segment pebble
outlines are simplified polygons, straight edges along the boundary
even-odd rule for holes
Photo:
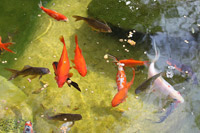
[[[132,2],[130,1],[128,1],[127,0],[126,5],[128,5]]]
[[[56,55],[52,56],[55,58],[56,58]]]
[[[91,91],[91,93],[94,93],[94,91]]]
[[[184,42],[188,44],[190,42],[188,40],[184,40]]]
[[[125,45],[122,46],[125,47]]]
[[[44,117],[44,115],[41,115],[41,117]]]
[[[136,44],[136,42],[130,39],[129,38],[127,42],[131,45],[132,45],[132,46]]]
[[[41,14],[38,14],[38,17],[41,17]]]
[[[108,59],[108,55],[106,53],[104,56],[104,59]]]
[[[144,51],[144,54],[147,54],[147,51]]]
[[[28,57],[28,59],[31,59],[31,57]]]
[[[17,58],[14,58],[14,60],[17,60]]]
[[[95,42],[98,44],[99,44],[99,42]]]
[[[137,96],[134,98],[138,99],[140,97]]]
[[[123,39],[119,39],[119,42],[123,42]]]
[[[106,60],[107,63],[109,63],[109,60]]]

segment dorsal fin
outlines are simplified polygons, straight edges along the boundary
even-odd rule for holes
[[[25,65],[23,69],[21,70],[24,70],[32,67],[28,65]]]

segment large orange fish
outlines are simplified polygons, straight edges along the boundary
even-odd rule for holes
[[[61,88],[69,77],[73,75],[71,75],[69,74],[70,64],[68,57],[67,51],[65,43],[63,36],[61,36],[60,39],[60,41],[64,44],[62,54],[60,59],[58,63],[57,69],[54,68],[56,77],[55,78],[57,82],[59,88]]]
[[[62,14],[61,14],[57,12],[46,8],[42,6],[42,2],[40,2],[39,5],[40,8],[46,13],[50,16],[57,20],[58,21],[66,21],[64,22],[68,21],[68,18]]]
[[[11,50],[7,48],[9,46],[13,44],[12,42],[4,43],[2,43],[1,39],[2,41],[2,39],[0,35],[0,51],[3,51],[3,49],[9,52],[14,53],[16,53]]]
[[[124,102],[127,97],[127,95],[128,91],[133,83],[135,76],[135,71],[133,68],[133,75],[132,80],[128,83],[126,83],[125,87],[120,90],[119,91],[114,97],[111,103],[113,108],[114,107],[115,107],[119,105],[119,104]]]
[[[77,35],[75,35],[76,48],[75,49],[75,55],[74,60],[71,61],[75,64],[74,68],[78,71],[80,75],[84,77],[84,75],[85,77],[87,73],[87,69],[85,60],[82,54],[82,51],[79,46],[78,43]]]

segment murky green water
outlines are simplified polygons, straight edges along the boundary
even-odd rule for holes
[[[12,41],[16,43],[9,48],[13,50],[18,54],[5,52],[0,57],[0,110],[0,132],[22,132],[23,130],[25,121],[32,120],[34,131],[39,133],[58,132],[62,122],[50,121],[43,117],[47,113],[51,115],[59,113],[72,113],[81,114],[83,119],[75,123],[70,132],[92,133],[117,132],[139,132],[199,132],[200,128],[200,90],[199,85],[194,85],[184,79],[177,71],[175,76],[171,79],[167,79],[183,96],[186,101],[182,104],[178,105],[174,112],[162,123],[156,124],[148,119],[157,121],[161,115],[157,112],[163,105],[159,105],[160,98],[153,93],[149,94],[144,93],[140,95],[138,99],[134,93],[135,89],[147,76],[148,68],[143,68],[136,74],[134,83],[129,92],[126,101],[114,109],[111,105],[111,100],[117,92],[115,79],[116,77],[117,69],[114,64],[106,62],[103,57],[107,52],[121,59],[132,58],[139,60],[149,60],[145,52],[155,55],[149,37],[154,37],[162,55],[156,64],[158,69],[163,70],[167,69],[166,60],[171,57],[181,61],[188,65],[192,65],[193,71],[197,74],[198,82],[200,78],[199,75],[199,50],[200,38],[199,29],[200,20],[199,16],[200,12],[200,3],[196,1],[187,2],[183,1],[172,2],[160,12],[160,19],[156,21],[155,27],[159,26],[160,31],[153,34],[147,34],[143,39],[138,41],[135,47],[131,46],[125,42],[122,43],[118,40],[125,36],[121,30],[112,34],[104,34],[93,31],[87,24],[82,21],[75,22],[71,15],[87,16],[87,8],[92,0],[75,0],[43,1],[44,6],[60,12],[69,18],[69,22],[59,22],[51,18],[40,10],[38,6],[39,0],[35,1],[25,1],[17,2],[13,0],[1,0],[0,8],[3,13],[0,13],[0,34],[4,42],[9,41],[8,36],[12,36]],[[79,92],[75,89],[66,85],[62,88],[58,88],[54,78],[52,62],[59,60],[63,46],[59,39],[62,34],[66,42],[69,58],[73,60],[74,56],[75,43],[74,38],[76,33],[78,36],[79,44],[83,52],[87,64],[88,72],[87,77],[81,77],[75,69],[69,70],[74,74],[71,79],[79,84],[82,92]],[[11,74],[10,72],[4,71],[4,67],[21,70],[26,65],[49,68],[52,74],[43,76],[41,80],[35,78],[30,84],[26,78],[19,77],[11,81],[7,81]],[[35,91],[42,87],[40,81],[47,83],[50,85],[38,94],[31,94]],[[131,69],[127,68],[126,71],[128,81],[131,80],[132,74]],[[41,108],[42,103],[46,109]],[[105,21],[111,22],[105,18]],[[127,53],[125,49],[130,50]],[[120,2],[128,2],[123,0]],[[163,5],[162,1],[158,1]],[[150,25],[145,27],[151,27]]]

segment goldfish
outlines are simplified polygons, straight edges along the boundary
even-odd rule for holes
[[[160,91],[162,91],[160,92],[167,96],[169,95],[171,98],[176,100],[181,103],[185,102],[184,101],[183,97],[181,96],[180,92],[176,91],[173,87],[173,86],[169,84],[166,80],[161,77],[163,76],[158,77],[155,81],[154,80],[153,86]],[[148,70],[148,76],[149,78],[159,73],[157,69],[155,68],[155,64],[156,62],[159,58],[160,54],[159,50],[157,51],[155,42],[154,40],[154,44],[155,52],[156,54],[154,59],[151,63]]]
[[[66,122],[69,121],[73,121],[71,122],[77,121],[82,119],[82,116],[80,114],[76,114],[64,113],[60,113],[58,114],[57,114],[53,116],[48,116],[48,119],[51,120],[66,121]]]
[[[139,94],[140,92],[145,90],[150,87],[157,78],[161,75],[162,75],[162,72],[159,73],[151,77],[146,80],[136,88],[135,93],[135,94]]]
[[[135,76],[135,71],[133,68],[132,72],[133,70],[133,76],[131,81],[127,83],[126,83],[125,87],[118,91],[118,92],[114,97],[112,100],[111,105],[112,103],[112,107],[115,107],[119,105],[119,104],[124,102],[127,97],[127,95],[128,91],[133,83]]]
[[[83,20],[87,23],[88,23],[90,27],[94,30],[99,32],[110,33],[112,32],[111,28],[106,24],[92,18],[88,18],[74,15],[73,17],[77,19],[75,21]]]
[[[182,73],[187,74],[189,75],[187,76],[190,76],[193,81],[193,84],[198,84],[198,80],[196,74],[193,72],[192,67],[181,63],[182,62],[179,62],[170,58],[170,59],[167,60],[167,64],[171,66],[174,66],[176,70],[177,70]]]
[[[9,46],[13,44],[12,42],[2,43],[2,39],[0,35],[0,52],[4,50],[9,51],[7,52],[16,53],[11,50],[7,48]]]
[[[119,63],[117,64],[118,66],[118,72],[117,73],[116,80],[118,91],[119,91],[123,88],[125,87],[127,81],[125,72],[123,68],[124,64],[123,63]]]
[[[63,50],[59,61],[56,69],[54,68],[56,77],[55,78],[55,79],[57,82],[59,88],[61,88],[64,84],[66,82],[67,78],[70,78],[72,76],[71,73],[69,75],[70,64],[67,51],[65,43],[63,36],[62,37],[61,35],[60,40],[63,44],[64,46],[63,45]],[[54,67],[54,63],[53,66]]]
[[[62,14],[57,12],[50,9],[48,9],[42,6],[42,2],[40,0],[39,6],[44,12],[50,16],[58,21],[62,21],[67,22],[68,20],[68,18]]]
[[[7,80],[12,80],[19,76],[19,75],[23,75],[23,77],[25,77],[29,75],[34,75],[29,79],[37,78],[35,77],[40,76],[39,79],[43,77],[42,76],[46,74],[50,74],[50,70],[48,68],[40,67],[34,67],[27,65],[23,67],[23,69],[19,71],[20,70],[9,69],[11,68],[4,68],[7,70],[13,73],[9,79]]]
[[[67,78],[66,82],[70,88],[71,86],[71,85],[79,91],[81,91],[81,89],[80,89],[78,84],[70,79],[71,78]],[[58,62],[53,62],[54,71],[56,72],[57,70]],[[69,75],[74,75],[71,73],[69,73]]]
[[[31,121],[27,121],[25,124],[24,130],[23,133],[34,133]]]
[[[75,52],[74,60],[71,61],[75,64],[74,68],[78,71],[80,75],[84,77],[84,75],[85,77],[87,73],[87,69],[85,60],[82,54],[82,50],[80,48],[78,44],[78,39],[76,34],[75,37],[76,47],[74,52]]]

